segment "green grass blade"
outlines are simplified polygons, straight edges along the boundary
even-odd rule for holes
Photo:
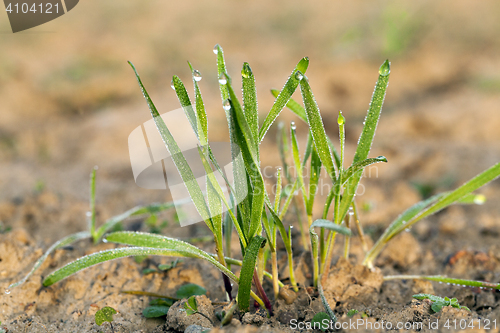
[[[150,205],[144,206],[137,206],[123,213],[113,217],[107,220],[102,226],[98,228],[95,234],[95,239],[100,240],[103,235],[107,232],[111,230],[115,225],[121,222],[130,217],[137,216],[145,214],[155,214],[175,207],[174,202],[169,202],[165,203],[155,203]],[[186,203],[192,201],[187,198]],[[179,201],[178,204],[182,204]]]
[[[221,251],[221,257],[223,254],[222,249],[223,251],[222,242],[223,238],[222,215],[222,206],[220,194],[221,195],[220,186],[214,176],[212,179],[207,176],[206,187],[208,204],[211,216],[212,225],[213,225],[215,233],[214,233],[217,243],[221,247],[217,250]]]
[[[379,156],[375,158],[369,158],[351,165],[343,174],[342,180],[342,184],[344,184],[353,176],[358,172],[362,171],[365,168],[370,165],[377,163],[383,162],[387,163],[387,158],[383,156]]]
[[[171,85],[175,92],[187,118],[191,126],[197,137],[199,137],[198,126],[196,115],[193,109],[192,104],[186,89],[182,81],[178,76],[174,75],[171,82]]]
[[[325,219],[316,219],[312,224],[310,228],[311,231],[314,227],[318,227],[327,229],[347,236],[351,236],[351,230],[343,226],[337,224]]]
[[[156,234],[136,232],[116,232],[110,234],[106,237],[106,241],[110,242],[128,245],[136,247],[144,247],[175,250],[182,251],[187,251],[196,256],[196,258],[204,259],[210,262],[235,282],[238,282],[234,274],[216,260],[213,256],[191,244],[183,241]]]
[[[235,121],[234,131],[236,140],[242,152],[245,168],[252,182],[253,188],[251,192],[251,210],[249,231],[247,237],[249,240],[256,234],[261,224],[262,213],[266,194],[264,181],[260,169],[260,165],[258,157],[258,146],[252,136],[251,131],[230,82],[230,78],[228,76],[226,85],[230,96],[230,106],[231,116]]]
[[[319,261],[319,237],[317,233],[315,232],[314,228],[310,228],[309,230],[310,234],[312,253],[313,269],[313,286],[316,287],[318,286],[319,268],[318,259]]]
[[[418,221],[443,209],[452,204],[458,201],[472,192],[494,180],[500,176],[500,162],[491,167],[470,180],[455,190],[450,192],[446,194],[433,204],[416,216],[410,221],[409,220],[407,228],[412,225]]]
[[[280,212],[279,213],[279,218],[281,221],[285,215],[288,209],[290,204],[294,198],[295,192],[298,186],[298,179],[297,179],[293,182],[292,187],[287,195],[285,202]]]
[[[223,233],[222,222],[222,207],[221,200],[223,201],[230,215],[234,218],[234,214],[232,214],[231,207],[227,201],[222,189],[213,172],[208,162],[208,156],[204,154],[203,148],[198,146],[199,155],[205,170],[206,174],[207,198],[211,215],[212,224],[214,228],[214,233],[218,246],[222,246]],[[245,243],[244,236],[238,227],[238,233],[240,237],[243,237],[242,241]],[[233,222],[237,224],[237,220]],[[222,248],[217,249],[222,251]]]
[[[233,167],[234,191],[235,197],[242,200],[238,203],[237,216],[245,220],[250,219],[250,211],[249,196],[245,195],[247,185],[248,186],[246,173],[244,171],[244,162],[240,157],[240,151],[234,131],[234,128],[236,124],[236,119],[233,118],[229,108],[225,106],[225,104],[229,98],[229,91],[227,85],[228,75],[227,77],[224,55],[222,47],[218,44],[216,44],[213,50],[217,58],[217,71],[219,79],[219,85],[220,91],[229,131],[229,135],[231,146],[231,155],[233,163]]]
[[[307,57],[303,57],[299,62],[289,77],[287,81],[276,99],[263,124],[260,129],[258,140],[258,142],[261,142],[270,127],[289,100],[297,88],[299,81],[297,77],[297,72],[305,73],[307,69],[309,63],[309,59]]]
[[[320,296],[324,307],[332,322],[333,321],[335,323],[337,322],[337,318],[334,313],[329,304],[324,294],[324,292],[323,287],[321,282],[321,278],[319,278],[318,281],[318,292]]]
[[[242,261],[233,258],[227,257],[225,259],[228,264],[232,264],[238,266],[242,266]],[[264,276],[268,277],[271,281],[272,279],[272,275],[270,272],[266,271],[264,271]],[[281,289],[282,287],[283,289],[284,285],[281,281],[278,282]],[[216,256],[214,255],[213,255],[214,257]]]
[[[84,269],[106,261],[132,256],[157,255],[177,257],[200,258],[208,261],[236,282],[239,280],[226,268],[213,258],[208,255],[212,259],[210,260],[205,257],[206,256],[200,257],[195,253],[185,250],[159,248],[141,247],[122,248],[107,250],[82,257],[68,264],[46,277],[43,282],[43,286],[47,287],[67,277]]]
[[[455,278],[451,278],[443,276],[432,276],[410,275],[395,275],[393,276],[384,276],[384,280],[388,281],[389,280],[407,280],[416,279],[433,281],[443,283],[451,284],[464,287],[471,287],[488,288],[500,290],[500,283],[494,283],[481,281],[460,279]]]
[[[435,202],[441,198],[445,193],[441,193],[433,196],[425,200],[419,202],[415,204],[406,210],[395,219],[384,232],[374,245],[368,252],[365,257],[363,264],[371,266],[374,260],[378,255],[387,242],[395,235],[396,235],[396,231],[402,227],[406,228],[407,221],[411,220],[414,217],[431,204]]]
[[[230,77],[226,73],[227,81],[226,86],[229,93],[230,105],[231,109],[235,114],[234,118],[237,122],[243,136],[244,142],[237,142],[241,149],[241,144],[245,144],[252,156],[253,162],[258,162],[258,145],[255,139],[252,134],[252,130],[249,124],[232,86]],[[258,166],[259,164],[255,164]]]
[[[317,190],[318,183],[319,181],[322,163],[320,158],[315,148],[313,147],[311,155],[310,171],[308,191],[309,195],[309,199],[307,200],[306,209],[308,216],[312,216],[313,212],[313,207]]]
[[[389,226],[370,251],[366,255],[363,263],[368,266],[372,266],[373,262],[388,241],[395,236],[413,225],[420,220],[441,210],[455,203],[459,203],[461,199],[468,200],[470,193],[490,182],[494,180],[500,176],[500,163],[496,164],[453,191],[442,193],[420,202],[411,207],[401,215]]]
[[[298,180],[298,187],[302,190],[304,200],[307,207],[307,193],[305,189],[305,186],[303,178],[302,163],[300,159],[300,155],[299,150],[298,143],[296,135],[296,127],[294,122],[292,122],[290,132],[291,130],[292,153],[294,163],[295,167],[296,176]]]
[[[444,283],[457,285],[461,286],[485,288],[490,288],[500,290],[500,283],[493,283],[481,281],[469,280],[453,278],[450,278],[442,276],[423,276],[422,278],[426,280],[439,282]]]
[[[290,98],[286,105],[290,110],[306,123],[307,123],[307,118],[305,110],[300,104],[291,98]],[[271,89],[272,94],[275,98],[279,96],[279,91],[275,89]]]
[[[262,223],[264,230],[266,234],[266,237],[268,241],[268,244],[272,252],[276,251],[275,250],[275,245],[276,237],[275,226],[271,219],[269,219],[265,210],[264,209],[262,216]]]
[[[224,55],[222,47],[218,44],[216,44],[214,48],[214,53],[216,54],[217,58],[218,77],[221,77],[222,74],[226,73],[226,69]],[[221,98],[223,102],[229,98],[229,93],[225,84],[219,82],[219,86],[221,94]]]
[[[318,154],[329,176],[334,180],[336,179],[333,158],[328,143],[327,135],[326,134],[319,109],[315,100],[310,86],[307,77],[302,76],[300,83],[301,92],[305,107],[309,126]]]
[[[92,236],[89,232],[80,232],[68,236],[58,241],[51,246],[35,263],[31,270],[24,278],[8,287],[10,289],[14,288],[26,282],[31,275],[39,268],[50,254],[57,249],[62,247],[67,246],[79,240],[89,238]]]
[[[207,157],[201,147],[198,147],[200,158],[204,167],[207,177],[207,198],[209,201],[209,207],[211,214],[212,224],[214,228],[214,234],[220,247],[222,244],[223,229],[222,224],[222,209],[220,201],[222,200],[227,209],[230,219],[234,224],[243,247],[246,247],[247,243],[247,239],[233,211],[234,203],[230,205],[225,196],[220,185],[212,171],[207,159]],[[227,231],[232,229],[226,227]]]
[[[224,223],[223,229],[225,242],[224,254],[226,257],[230,257],[231,255],[232,232],[233,228],[233,223],[232,219],[231,219],[229,214],[225,214],[223,223]],[[228,265],[229,270],[230,269],[230,265]],[[236,223],[237,223],[237,221],[233,221]]]
[[[242,77],[242,87],[243,107],[245,116],[249,125],[251,131],[254,138],[258,138],[259,133],[258,116],[257,93],[256,91],[255,80],[252,70],[249,64],[245,62],[241,71]]]
[[[390,74],[390,63],[387,59],[379,69],[379,76],[375,87],[367,114],[365,118],[363,130],[358,141],[358,145],[353,160],[353,164],[367,159],[374,137],[382,109],[382,106],[384,101]],[[354,175],[350,180],[344,192],[341,203],[339,217],[341,220],[345,217],[353,199],[361,177],[361,173]]]
[[[390,63],[387,59],[381,66],[379,70],[379,77],[374,91],[372,97],[367,115],[365,118],[363,130],[360,136],[353,162],[354,163],[358,162],[367,158],[372,145],[373,140],[382,109],[390,74]]]
[[[140,87],[145,98],[159,132],[174,162],[183,181],[198,212],[209,228],[213,231],[213,227],[210,220],[209,211],[202,192],[191,169],[176,142],[157,110],[145,88],[135,68],[131,62],[129,63],[133,69]]]
[[[291,251],[291,240],[280,218],[270,205],[266,205],[269,211],[270,212],[276,227],[277,227],[280,233],[282,238],[285,245],[285,249],[287,250],[287,253]]]
[[[433,196],[425,200],[419,202],[415,204],[409,208],[397,217],[386,230],[381,238],[385,241],[389,240],[396,235],[398,230],[402,229],[406,229],[408,221],[410,221],[416,216],[421,213],[424,209],[437,201],[445,195],[445,193],[441,193]]]
[[[287,158],[289,152],[289,148],[288,139],[284,123],[279,121],[278,125],[278,129],[276,141],[277,142],[278,150],[280,155],[280,159],[284,170],[284,175],[289,183],[293,180],[291,180],[291,176],[289,173]]]
[[[176,250],[183,251],[189,251],[195,254],[199,257],[209,256],[209,254],[193,245],[183,241],[161,235],[141,232],[120,231],[118,232],[111,233],[106,236],[106,241],[115,243],[128,245],[136,247],[145,247]]]
[[[312,136],[310,132],[308,132],[307,142],[306,145],[306,149],[304,153],[304,156],[302,160],[302,168],[304,168],[307,162],[307,161],[311,155],[314,145]]]
[[[201,92],[199,88],[198,81],[201,80],[201,74],[196,69],[195,71],[189,62],[188,63],[192,73],[195,97],[196,122],[198,127],[197,131],[200,144],[204,146],[208,144],[208,124],[207,117]]]
[[[467,202],[470,198],[469,194],[482,186],[495,179],[500,175],[500,163],[497,164],[475,177],[460,187],[453,191],[438,194],[430,198],[415,204],[398,217],[388,228],[381,237],[381,240],[385,243],[398,234],[420,220],[441,210],[452,204],[457,203],[464,197]]]
[[[308,123],[305,109],[297,102],[291,97],[286,106],[307,124]],[[329,137],[327,137],[328,143],[335,160],[335,163],[338,170],[340,167],[340,159],[339,155]],[[304,166],[308,158],[310,153],[310,149],[306,149],[303,161]],[[274,96],[277,97],[279,92],[273,89],[271,91]],[[309,140],[312,139],[309,132],[308,141],[308,148],[309,146]]]
[[[339,174],[341,175],[343,174],[344,166],[344,161],[345,141],[345,119],[342,114],[340,110],[339,112],[338,121],[339,128],[339,132],[340,152],[340,161]],[[339,178],[341,178],[342,179],[343,178],[339,176]]]
[[[484,195],[480,194],[476,195],[476,194],[471,193],[466,195],[457,201],[457,203],[462,204],[472,204],[481,205],[485,203],[486,202],[486,198]]]
[[[243,261],[239,279],[239,286],[237,298],[238,298],[238,303],[240,310],[244,311],[248,311],[249,307],[250,294],[252,281],[254,273],[257,256],[259,252],[260,248],[264,246],[266,240],[262,237],[257,235],[251,239],[251,240],[245,251],[245,255]]]
[[[274,208],[276,212],[279,212],[280,208],[281,197],[282,187],[282,178],[281,174],[282,170],[281,168],[278,168],[277,175],[277,182],[276,187],[274,204]]]
[[[328,143],[329,146],[332,153],[334,157],[335,164],[338,171],[340,168],[340,157],[333,143],[329,137],[327,137]]]

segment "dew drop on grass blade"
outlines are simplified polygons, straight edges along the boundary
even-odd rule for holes
[[[308,67],[309,63],[308,57],[303,57],[299,62],[295,68],[292,72],[284,86],[275,101],[272,107],[264,121],[260,129],[259,133],[258,142],[261,142],[270,127],[289,100],[297,88],[300,80],[297,76],[297,72],[305,73]]]

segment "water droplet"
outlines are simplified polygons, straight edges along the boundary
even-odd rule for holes
[[[216,44],[213,49],[214,54],[218,55],[216,54],[218,54],[218,50],[220,46],[218,45],[220,44]]]
[[[296,130],[296,125],[294,121],[293,120],[290,124],[292,130]]]
[[[5,294],[9,295],[11,292],[9,289],[6,289],[5,292]]]
[[[94,170],[98,170],[99,168],[96,164],[94,167]]]
[[[277,167],[277,170],[280,171],[283,169],[281,167]]]
[[[353,208],[351,207],[350,206],[348,214],[351,216],[355,215],[354,214]]]
[[[92,212],[91,211],[87,211],[86,214],[87,217],[91,217],[92,216]]]
[[[171,84],[171,88],[175,91],[175,88],[174,81],[172,78]]]
[[[297,71],[295,74],[295,78],[298,80],[302,80],[304,76],[300,71]]]
[[[473,200],[475,204],[480,205],[484,204],[486,200],[486,197],[485,196],[480,194],[481,195],[476,195]]]
[[[201,74],[198,70],[194,70],[193,73],[193,77],[195,81],[199,82],[202,78]]]
[[[379,74],[383,76],[386,76],[390,74],[390,63],[388,59],[380,66],[379,70]]]
[[[410,228],[406,228],[405,231],[406,232],[410,232]]]
[[[103,238],[102,241],[104,243],[108,243],[108,240],[105,238]]]
[[[345,118],[343,116],[341,111],[339,111],[338,122],[339,125],[343,125],[345,122]]]
[[[252,71],[248,63],[245,62],[243,65],[243,67],[241,73],[243,78],[247,78],[251,77],[252,73]]]
[[[219,77],[219,83],[223,85],[227,83],[227,75],[225,73],[221,73]]]
[[[223,106],[224,110],[229,111],[231,107],[231,105],[229,99],[228,99],[223,102]]]
[[[290,229],[293,229],[293,226],[289,226]]]

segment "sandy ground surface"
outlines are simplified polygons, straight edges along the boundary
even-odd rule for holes
[[[159,109],[165,112],[179,107],[170,86],[171,75],[178,74],[191,92],[187,59],[202,73],[201,87],[209,117],[210,140],[219,141],[228,138],[217,85],[215,58],[211,50],[217,42],[224,47],[229,72],[239,86],[238,74],[244,61],[250,62],[257,80],[260,113],[264,115],[274,102],[268,89],[281,87],[300,57],[309,56],[311,62],[307,74],[323,115],[328,134],[337,137],[336,112],[342,110],[347,122],[347,159],[352,156],[380,64],[388,57],[393,65],[386,101],[371,156],[385,155],[390,163],[378,166],[364,181],[366,192],[358,197],[359,204],[371,208],[360,217],[374,239],[397,214],[421,198],[413,183],[427,185],[435,191],[450,190],[500,160],[500,73],[499,4],[495,1],[442,3],[405,1],[368,4],[360,1],[333,4],[329,1],[307,2],[183,2],[87,0],[59,19],[23,33],[11,34],[5,13],[0,22],[0,101],[0,226],[13,229],[0,236],[0,292],[23,275],[50,244],[64,236],[85,229],[88,206],[88,174],[94,165],[99,165],[97,188],[98,218],[101,222],[136,205],[168,200],[169,192],[140,189],[133,181],[126,139],[132,130],[150,117],[127,60],[134,62]],[[184,282],[200,283],[210,290],[209,299],[223,299],[222,284],[216,273],[193,261],[166,274],[142,276],[141,269],[152,263],[137,264],[131,258],[92,268],[50,288],[41,288],[41,278],[70,259],[111,246],[81,243],[70,250],[59,250],[26,285],[0,296],[0,325],[14,332],[99,331],[92,318],[99,306],[112,306],[119,310],[114,331],[165,331],[173,329],[160,320],[147,320],[140,314],[149,299],[118,294],[121,289],[137,289],[168,293]],[[500,189],[498,181],[479,191],[489,198],[483,207],[453,207],[424,221],[394,243],[395,251],[386,250],[378,262],[383,274],[412,273],[441,274],[500,282],[498,242],[500,235],[498,196]],[[422,321],[430,318],[427,310],[410,300],[414,282],[387,283],[373,287],[373,298],[350,300],[337,290],[339,316],[354,306],[378,319],[399,320],[394,316],[421,313]],[[499,293],[471,290],[461,291],[451,286],[434,286],[436,294],[462,295],[473,310],[472,318],[499,318]],[[209,230],[202,225],[180,228],[168,214],[169,226],[163,233],[182,238],[208,236]],[[262,144],[264,165],[278,166],[274,126]],[[253,325],[272,325],[283,330],[286,319],[277,316],[271,324],[258,321]],[[461,250],[466,254],[450,266],[448,259]],[[305,125],[297,123],[302,144],[307,134]],[[281,116],[283,121],[297,120],[287,109]],[[304,301],[303,306],[317,312],[322,310]],[[352,254],[351,263],[359,263],[361,255]],[[211,242],[197,244],[213,252]],[[410,248],[399,252],[398,243]],[[134,228],[135,220],[125,225]]]

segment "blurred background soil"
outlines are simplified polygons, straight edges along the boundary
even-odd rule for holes
[[[370,169],[363,184],[367,189],[358,198],[367,232],[374,237],[400,212],[424,196],[456,187],[500,160],[500,3],[494,0],[477,2],[457,0],[452,2],[420,1],[349,2],[315,1],[245,1],[233,2],[84,0],[67,14],[51,22],[24,32],[12,34],[5,12],[0,17],[0,228],[26,229],[33,246],[45,249],[60,237],[87,228],[85,213],[88,209],[88,174],[97,164],[97,202],[99,223],[136,205],[169,200],[168,191],[142,189],[135,185],[128,155],[128,136],[133,129],[151,118],[127,59],[134,63],[161,114],[180,107],[170,85],[172,75],[179,75],[191,94],[192,88],[188,60],[202,73],[201,87],[209,118],[209,136],[212,141],[227,141],[227,128],[218,90],[213,46],[218,43],[224,48],[228,70],[237,88],[240,84],[239,74],[244,61],[250,62],[257,81],[260,114],[264,117],[273,104],[270,88],[280,88],[300,58],[309,56],[310,64],[307,74],[321,110],[327,132],[334,138],[338,135],[337,114],[341,109],[346,119],[347,159],[352,158],[380,65],[387,57],[392,63],[389,88],[371,156],[385,155],[390,162]],[[417,225],[411,234],[443,259],[459,250],[488,252],[498,242],[500,233],[500,183],[496,182],[479,191],[489,198],[483,207],[454,207]],[[37,256],[25,254],[15,268],[0,261],[0,282],[5,286],[21,276],[20,270],[29,268]],[[280,166],[275,143],[276,129],[274,125],[261,145],[264,166]],[[210,232],[201,224],[181,229],[173,219],[166,234],[181,237],[205,236]],[[303,148],[307,134],[306,125],[285,109],[279,119],[297,122]]]

